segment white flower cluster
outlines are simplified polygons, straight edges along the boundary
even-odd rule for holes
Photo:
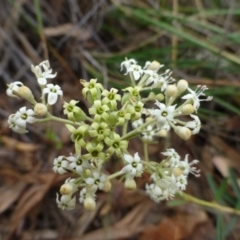
[[[69,157],[61,156],[54,159],[53,166],[53,170],[55,173],[62,174],[69,172],[76,174],[82,177],[74,178],[69,178],[62,186],[60,190],[62,195],[60,201],[57,193],[57,203],[60,208],[69,210],[75,208],[76,198],[74,194],[78,189],[79,182],[84,188],[80,191],[79,202],[84,204],[84,206],[89,210],[94,209],[96,204],[95,201],[96,196],[95,194],[97,190],[109,190],[105,187],[111,183],[107,180],[107,176],[94,166],[93,162],[89,161],[83,160],[81,154],[71,155]]]
[[[193,160],[190,164],[188,161],[188,155],[186,155],[184,160],[181,160],[177,152],[173,149],[167,149],[167,151],[161,154],[167,156],[167,159],[163,160],[156,169],[155,173],[152,174],[151,178],[154,183],[146,185],[146,191],[154,201],[158,202],[164,200],[172,199],[176,193],[180,193],[186,189],[188,175],[191,173],[197,177],[200,176],[199,173],[201,171],[191,165],[198,163],[198,160]]]
[[[206,86],[198,86],[195,91],[190,89],[186,80],[175,81],[169,68],[161,74],[157,73],[164,66],[155,61],[146,63],[143,68],[133,59],[122,62],[121,66],[131,78],[131,85],[123,90],[122,95],[115,87],[107,91],[96,79],[92,79],[88,82],[84,80],[79,80],[83,86],[82,93],[90,105],[88,110],[89,116],[77,105],[78,101],[72,100],[63,104],[63,112],[67,119],[58,118],[50,114],[49,110],[51,106],[57,102],[58,98],[63,96],[63,92],[59,86],[46,81],[53,78],[58,74],[53,74],[48,61],[43,62],[31,68],[36,77],[42,93],[41,102],[36,101],[30,89],[19,82],[12,83],[8,86],[7,95],[11,97],[21,97],[25,99],[32,105],[33,109],[22,108],[15,114],[10,115],[8,121],[10,128],[14,131],[22,134],[27,132],[27,124],[36,122],[57,121],[63,123],[71,134],[71,139],[74,143],[75,153],[67,157],[63,156],[56,157],[53,162],[53,171],[58,174],[72,173],[72,177],[68,178],[60,189],[61,195],[57,194],[56,201],[58,206],[63,209],[70,210],[75,208],[78,191],[80,190],[78,201],[83,204],[86,209],[93,211],[96,207],[96,194],[99,189],[106,192],[111,189],[111,179],[121,176],[124,181],[125,188],[132,190],[137,187],[134,177],[141,177],[143,172],[150,173],[153,183],[146,185],[147,192],[153,200],[158,201],[171,198],[178,192],[185,190],[189,173],[199,176],[199,170],[192,166],[199,161],[188,162],[188,154],[183,161],[174,149],[169,149],[162,154],[167,157],[159,163],[149,160],[146,146],[154,141],[155,137],[165,137],[171,128],[183,139],[187,140],[194,134],[199,133],[201,122],[196,114],[201,101],[209,101],[211,97],[204,98]],[[146,159],[141,159],[138,153],[130,155],[128,149],[129,140],[139,135],[144,145],[144,155]],[[113,155],[123,162],[123,168],[112,174],[105,174],[104,165]],[[141,97],[141,92],[150,90],[151,92],[147,98]],[[133,130],[129,130],[128,122],[132,123]],[[122,136],[118,132],[118,127],[122,127]],[[180,104],[176,102],[178,98],[184,101]],[[189,92],[184,95],[185,90]],[[156,90],[160,93],[155,94]]]
[[[149,109],[145,108],[145,114],[148,120],[153,118],[157,120],[142,131],[142,139],[149,142],[153,141],[155,136],[165,137],[168,131],[173,128],[176,134],[180,136],[182,139],[187,140],[193,135],[199,133],[201,126],[200,118],[195,114],[200,106],[200,101],[210,101],[213,97],[209,97],[201,99],[199,98],[205,96],[204,92],[208,88],[205,86],[197,86],[195,91],[189,88],[187,81],[182,79],[175,84],[175,79],[171,77],[172,72],[168,69],[162,74],[156,73],[164,66],[156,62],[147,62],[144,68],[141,68],[134,59],[130,59],[123,62],[121,66],[126,68],[126,74],[130,74],[137,83],[134,89],[140,89],[140,91],[149,90],[149,84],[151,89],[160,89],[162,93],[154,98],[157,109]],[[143,119],[138,119],[132,123],[133,128],[136,128],[143,124]],[[178,118],[189,115],[193,120],[187,122]],[[174,102],[180,97],[185,101],[179,105]],[[181,96],[185,91],[189,92],[185,95]],[[152,96],[148,99],[151,100]]]
[[[61,88],[57,85],[47,84],[47,78],[53,78],[58,74],[52,74],[52,69],[50,67],[49,61],[44,61],[36,66],[32,66],[32,71],[35,75],[37,79],[39,85],[42,91],[42,103],[36,102],[32,93],[30,89],[21,82],[17,81],[12,83],[8,85],[8,88],[6,92],[8,96],[13,97],[17,97],[15,98],[21,97],[27,100],[34,106],[34,110],[32,109],[28,109],[25,107],[20,108],[18,112],[9,116],[8,122],[11,129],[16,132],[21,134],[29,132],[26,129],[26,124],[28,123],[32,124],[38,120],[33,116],[44,116],[47,112],[48,106],[57,103],[58,97],[63,95]],[[47,94],[47,105],[45,102],[45,97]]]

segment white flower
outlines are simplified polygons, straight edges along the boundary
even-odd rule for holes
[[[135,153],[133,158],[131,155],[125,154],[123,156],[124,159],[127,163],[127,165],[126,165],[122,168],[121,172],[128,173],[126,174],[132,177],[141,175],[143,170],[143,166],[141,162],[141,160],[138,154],[139,153]]]
[[[41,62],[40,64],[35,66],[33,64],[31,67],[32,72],[34,73],[38,81],[39,85],[43,86],[46,85],[47,81],[47,78],[54,78],[57,74],[58,73],[52,74],[52,69],[50,69],[50,65],[48,60],[45,61]]]
[[[27,122],[32,124],[33,123],[37,120],[35,119],[37,118],[31,117],[35,115],[34,111],[32,109],[28,109],[27,111],[26,107],[22,107],[22,109],[21,107],[17,113],[16,113],[14,118],[15,118],[16,122],[15,120],[16,125],[17,125],[21,128],[26,129],[26,126]]]
[[[145,65],[144,65],[143,69],[147,69],[151,63],[151,61],[146,61]]]
[[[150,83],[157,84],[159,81],[159,76],[155,71],[151,70],[145,70],[145,73],[149,75],[149,77],[146,82],[146,85],[152,84]]]
[[[201,171],[195,167],[192,167],[193,164],[196,164],[200,161],[196,160],[193,160],[190,164],[188,161],[188,153],[185,157],[184,161],[180,161],[178,167],[183,170],[183,174],[187,175],[186,176],[190,173],[191,173],[197,177],[201,176],[200,175],[199,172]]]
[[[147,194],[151,197],[150,198],[156,202],[160,202],[160,201],[168,198],[168,196],[167,192],[162,190],[158,185],[151,183],[153,184],[148,185],[147,183],[146,186],[146,190]]]
[[[85,182],[89,185],[90,185],[92,190],[95,191],[99,188],[99,189],[103,189],[105,181],[106,181],[106,175],[96,170],[93,170],[92,173],[92,177],[90,177],[86,179],[85,178]]]
[[[185,190],[186,189],[187,181],[187,176],[182,174],[181,176],[180,174],[180,176],[176,178],[176,186],[181,190]]]
[[[89,197],[94,199],[95,201],[96,196],[94,192],[88,189],[88,190],[85,188],[84,188],[80,191],[80,195],[79,199],[80,203],[83,203],[86,198]]]
[[[170,165],[174,165],[173,166],[179,163],[180,159],[180,157],[178,153],[172,148],[169,149],[168,148],[166,152],[162,152],[163,155],[169,157],[168,161]]]
[[[132,65],[134,64],[138,64],[137,63],[135,59],[128,59],[130,60],[127,59],[121,63],[121,69],[120,69],[122,72],[124,66],[126,70]]]
[[[81,159],[81,154],[77,154],[79,155],[73,155],[66,158],[70,163],[68,167],[68,169],[73,170],[77,170],[75,171],[79,174],[82,174],[83,170],[89,167],[91,165],[87,162],[89,161],[85,161]]]
[[[56,200],[58,207],[64,210],[71,210],[75,208],[76,201],[76,197],[71,198],[73,197],[70,195],[62,195],[59,201],[59,196],[57,192]]]
[[[140,65],[133,64],[131,65],[126,69],[127,71],[125,74],[125,75],[129,73],[132,73],[134,78],[136,81],[139,80],[139,79],[144,72],[144,71]]]
[[[56,158],[55,157],[53,164],[53,171],[56,173],[62,174],[66,173],[69,165],[69,163],[67,160],[66,161],[64,156],[60,156]]]
[[[137,120],[132,122],[132,127],[135,129],[139,127],[143,124],[143,120],[144,119],[140,118]]]
[[[190,114],[191,117],[195,119],[192,121],[187,122],[185,126],[186,127],[193,129],[192,132],[193,135],[199,133],[201,127],[201,123],[199,117],[195,115]]]
[[[51,105],[55,104],[57,102],[58,96],[63,96],[63,93],[61,89],[58,85],[48,84],[47,84],[45,88],[43,90],[43,95],[48,94],[48,104]]]
[[[160,109],[149,110],[150,114],[155,117],[156,117],[157,121],[157,126],[159,129],[163,127],[164,126],[166,122],[173,122],[174,120],[174,113],[176,105],[171,106],[167,106],[164,104],[160,102],[156,101],[156,103],[155,103],[159,108]],[[167,127],[166,125],[165,128]]]
[[[150,124],[148,127],[147,125],[146,131],[145,129],[142,133],[142,139],[146,140],[147,141],[152,141],[154,136],[155,136],[155,131],[154,131],[152,126]]]
[[[171,77],[172,73],[168,68],[165,72],[165,73],[159,75],[159,78],[158,83],[162,84],[161,85],[161,91],[164,91],[170,83],[176,82],[175,81],[175,79]]]
[[[23,128],[17,125],[16,123],[17,119],[16,120],[15,114],[13,114],[9,116],[8,121],[9,127],[14,131],[18,133],[23,134],[29,132],[25,129],[27,128]]]
[[[15,97],[18,98],[18,96],[14,93],[17,93],[20,86],[23,86],[23,83],[19,81],[15,81],[17,82],[10,83],[8,86],[8,90],[7,88],[6,94],[11,97]]]
[[[183,96],[182,99],[187,99],[185,100],[191,99],[193,102],[194,109],[197,111],[200,105],[200,102],[203,101],[208,101],[212,100],[212,96],[211,98],[210,96],[204,99],[198,99],[202,96],[206,96],[205,95],[203,92],[208,89],[205,85],[203,86],[198,85],[196,89],[195,90],[194,92],[192,89],[188,88],[189,93]]]

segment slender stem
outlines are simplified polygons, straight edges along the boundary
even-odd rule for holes
[[[64,123],[74,125],[82,125],[82,124],[77,122],[75,123],[69,120],[64,119],[53,116],[50,114],[48,114],[46,118],[42,119],[37,119],[37,122],[42,123],[42,122],[53,121]]]
[[[220,211],[223,212],[239,215],[240,217],[240,211],[226,206],[223,206],[219,204],[214,202],[210,202],[203,200],[197,198],[192,196],[185,193],[181,193],[183,194],[179,195],[181,198],[189,202],[192,202],[199,205],[215,209]]]
[[[131,131],[124,136],[121,137],[121,140],[129,139],[135,136],[140,134],[142,129],[143,129],[149,125],[150,125],[155,122],[156,122],[156,119],[154,119],[150,121],[145,123],[141,126],[137,128],[132,131]]]
[[[128,121],[126,121],[123,126],[122,131],[122,136],[126,135],[127,133]]]
[[[136,85],[134,77],[131,71],[129,75],[130,76],[131,82],[133,87],[137,86]]]
[[[108,180],[115,178],[125,173],[122,172],[120,171],[118,172],[117,172],[108,176],[107,179]]]
[[[87,116],[86,115],[86,120],[90,121],[88,122],[93,122],[93,119]]]
[[[148,144],[145,142],[143,142],[143,146],[144,154],[145,161],[149,162],[148,149]]]

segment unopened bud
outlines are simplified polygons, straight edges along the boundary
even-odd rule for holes
[[[152,61],[149,65],[147,69],[152,70],[157,72],[161,67],[163,67],[163,65],[162,65],[157,61]]]
[[[109,181],[105,181],[104,186],[102,190],[106,192],[109,192],[111,190],[112,186],[111,182]]]
[[[187,104],[183,106],[182,106],[180,110],[182,115],[187,115],[192,114],[195,110],[192,104]]]
[[[47,105],[45,105],[41,103],[37,103],[34,107],[34,111],[37,116],[42,116],[47,115],[45,114],[49,111],[48,110],[46,106]]]
[[[21,86],[20,88],[19,86],[18,92],[17,92],[19,96],[25,99],[31,103],[34,104],[35,102],[35,100],[31,90],[27,87],[25,86]]]
[[[94,211],[96,207],[96,203],[94,199],[90,197],[87,197],[84,201],[84,208],[89,211]]]
[[[134,179],[126,179],[124,184],[125,188],[129,190],[133,190],[136,189],[136,183]]]
[[[87,177],[91,176],[91,172],[92,173],[90,169],[86,169],[85,172],[86,176],[89,176]]]
[[[190,129],[186,127],[185,127],[178,126],[174,129],[176,134],[181,138],[186,141],[189,140],[192,134]]]
[[[164,95],[161,93],[160,93],[156,95],[156,100],[161,101],[165,100],[164,99]]]
[[[181,176],[183,171],[179,168],[174,168],[172,173],[173,173],[174,176],[177,177]]]
[[[148,98],[150,101],[154,101],[156,98],[156,96],[154,92],[150,92],[149,96],[148,94]]]
[[[63,184],[60,189],[60,193],[63,195],[68,195],[72,192],[73,188],[73,186],[71,184],[67,183],[65,184]]]
[[[169,98],[171,97],[175,99],[177,97],[178,93],[178,87],[177,89],[176,85],[168,85],[165,91],[166,96]]]
[[[177,86],[178,90],[178,94],[181,95],[188,87],[188,82],[186,80],[182,79],[178,81]]]
[[[151,117],[147,117],[145,120],[145,122],[149,122],[153,120],[153,118]]]
[[[163,138],[167,136],[168,132],[166,129],[160,129],[162,130],[158,131],[157,136],[162,137],[163,137]]]

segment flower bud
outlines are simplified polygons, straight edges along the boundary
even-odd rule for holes
[[[23,86],[19,87],[17,94],[21,97],[25,99],[31,103],[34,104],[35,102],[35,100],[31,90],[27,87],[26,86]]]
[[[164,99],[164,95],[161,93],[160,93],[156,95],[156,100],[161,101],[165,100]]]
[[[47,115],[45,114],[49,111],[48,110],[46,106],[47,105],[45,105],[41,103],[37,103],[34,107],[34,111],[37,116],[42,116]]]
[[[176,134],[181,138],[186,141],[189,140],[192,134],[190,129],[186,127],[185,127],[178,126],[174,129]]]
[[[156,96],[154,92],[150,92],[148,96],[148,98],[150,101],[154,101],[156,98]]]
[[[134,179],[126,179],[124,184],[125,188],[129,190],[133,190],[136,189],[136,183]]]
[[[91,176],[92,173],[90,169],[86,169],[85,172],[85,173],[87,177]]]
[[[111,182],[109,181],[105,181],[104,186],[102,190],[106,192],[109,192],[111,190],[112,186]]]
[[[174,176],[177,177],[181,176],[183,171],[179,168],[174,168],[172,173],[173,173]]]
[[[149,122],[153,120],[153,118],[151,117],[147,117],[145,120],[145,122]]]
[[[94,199],[91,197],[87,197],[84,201],[84,208],[89,211],[94,211],[96,207],[96,203]]]
[[[191,104],[187,104],[183,106],[182,106],[180,110],[181,111],[181,115],[189,115],[193,113],[195,111],[193,105]]]
[[[161,129],[157,134],[157,136],[162,137],[163,137],[163,138],[167,136],[168,132],[166,129]]]
[[[178,94],[181,95],[188,87],[188,82],[186,80],[182,79],[178,81],[177,86],[178,90]]]
[[[157,72],[163,65],[162,65],[157,61],[153,61],[148,65],[147,69],[152,70]]]
[[[69,195],[73,190],[73,186],[71,184],[67,183],[65,184],[63,184],[60,189],[60,193],[63,195]]]
[[[165,95],[169,98],[172,97],[174,99],[177,97],[178,93],[178,87],[177,89],[176,85],[168,85],[165,91]]]

